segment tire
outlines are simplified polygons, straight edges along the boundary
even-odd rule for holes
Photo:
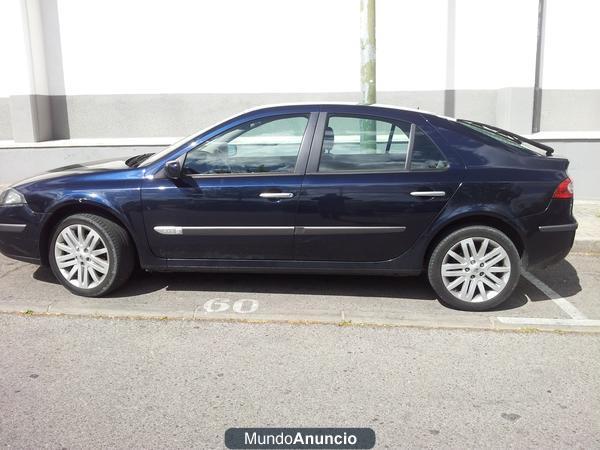
[[[486,226],[469,226],[450,233],[437,244],[430,257],[428,265],[428,277],[431,285],[439,297],[440,302],[460,310],[473,311],[485,311],[499,305],[508,299],[513,292],[519,280],[521,269],[520,256],[513,242],[502,232],[494,228]],[[468,258],[464,258],[466,249]]]
[[[64,287],[77,295],[89,297],[99,297],[107,294],[123,285],[129,278],[135,266],[135,253],[133,245],[127,231],[120,225],[106,218],[91,214],[76,214],[66,218],[59,223],[54,230],[49,249],[49,259],[51,268],[54,274]]]

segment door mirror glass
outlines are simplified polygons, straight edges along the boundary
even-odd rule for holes
[[[167,161],[165,164],[165,168],[164,168],[166,176],[169,178],[173,179],[177,179],[180,177],[181,171],[181,166],[179,161],[177,160],[173,160],[171,161]]]

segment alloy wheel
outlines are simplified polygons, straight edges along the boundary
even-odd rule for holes
[[[449,249],[444,257],[441,267],[442,280],[447,290],[457,299],[468,302],[482,302],[490,300],[496,296],[507,286],[511,273],[511,266],[510,259],[505,249],[492,239],[480,237],[472,237],[460,241]]]
[[[90,227],[80,224],[65,226],[56,239],[54,251],[56,265],[65,279],[72,285],[81,289],[92,289],[98,286],[107,276],[110,265],[106,244],[98,233]]]

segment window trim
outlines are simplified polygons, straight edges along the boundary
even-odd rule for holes
[[[304,175],[315,131],[315,126],[317,122],[319,113],[317,112],[300,112],[294,113],[277,114],[248,120],[234,125],[204,141],[197,146],[183,153],[182,170],[182,174],[187,155],[202,145],[223,135],[231,131],[233,128],[242,126],[248,123],[263,119],[279,120],[291,117],[301,117],[306,116],[308,120],[301,141],[295,166],[293,171],[283,173],[281,172],[262,172],[240,173],[183,174],[183,176],[194,179],[205,178],[225,177],[229,178],[250,177],[296,176]]]
[[[407,154],[405,162],[405,171],[411,171],[412,155],[414,147],[414,144],[416,132],[416,125],[412,122],[410,128],[409,141],[407,150]]]
[[[369,114],[362,114],[339,112],[320,112],[314,132],[309,159],[306,169],[306,175],[367,174],[388,174],[414,172],[421,173],[435,172],[436,173],[444,172],[450,169],[451,165],[447,156],[423,129],[417,126],[414,122]],[[409,139],[407,151],[407,155],[403,169],[389,169],[357,170],[323,171],[319,172],[319,166],[322,154],[322,147],[325,129],[330,116],[341,117],[347,117],[359,119],[368,118],[385,122],[399,128],[397,122],[401,121],[410,125]],[[412,156],[417,128],[430,140],[447,162],[447,166],[442,169],[411,169]]]

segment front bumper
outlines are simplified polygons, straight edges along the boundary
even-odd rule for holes
[[[10,206],[0,206],[0,253],[11,258],[27,262],[39,264],[41,261],[39,247],[39,242],[42,223],[45,215],[34,212],[26,205],[12,205]]]

